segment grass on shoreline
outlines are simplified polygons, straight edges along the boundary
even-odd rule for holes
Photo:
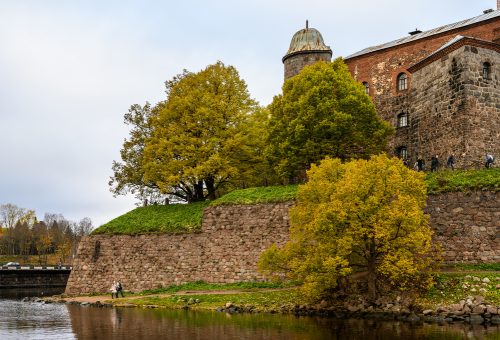
[[[272,289],[289,287],[292,285],[287,283],[273,282],[240,282],[225,284],[221,284],[209,283],[199,280],[201,281],[191,282],[187,283],[178,285],[171,285],[167,287],[148,290],[143,291],[137,294],[143,295],[174,293],[181,291],[196,291],[225,290],[241,290]]]
[[[222,294],[218,291],[236,289],[230,285],[219,285],[208,290],[216,289],[213,294],[197,294],[194,288],[189,294],[175,295],[175,291],[146,291],[128,296],[124,299],[110,301],[118,305],[153,306],[162,308],[181,309],[187,306],[191,309],[212,310],[223,307],[229,302],[240,307],[251,307],[252,310],[262,312],[278,311],[286,307],[289,311],[292,306],[307,304],[297,287],[286,288],[278,290],[269,290],[255,287],[251,290],[232,294]],[[436,276],[436,285],[424,296],[418,299],[418,304],[425,309],[429,308],[433,309],[439,305],[448,305],[460,302],[470,296],[483,296],[487,303],[500,306],[500,290],[495,287],[500,283],[497,279],[500,274],[491,273],[487,274],[477,273],[469,275],[456,273],[441,273]],[[489,283],[481,282],[485,278],[489,278]],[[482,287],[486,291],[479,291]],[[151,294],[165,294],[163,295],[153,295]]]
[[[127,294],[126,298],[113,301],[107,301],[120,305],[152,306],[175,309],[184,308],[212,310],[223,307],[229,302],[240,307],[251,306],[253,310],[262,312],[277,311],[296,305],[308,304],[298,289],[298,284],[293,282],[283,283],[261,282],[240,282],[228,284],[214,284],[198,281],[179,285],[173,285],[168,287]],[[434,287],[425,295],[418,299],[418,304],[425,309],[434,308],[438,305],[448,305],[460,302],[470,296],[483,296],[488,303],[500,306],[500,289],[496,288],[500,283],[500,269],[498,264],[477,264],[475,265],[456,265],[436,274]],[[239,290],[239,293],[222,294],[221,292],[230,290]],[[175,295],[180,291],[186,291],[181,295]],[[484,278],[488,278],[489,282],[483,282]],[[449,273],[450,269],[455,270]]]
[[[497,273],[491,272],[492,273],[472,272],[462,273],[457,272],[451,273],[440,273],[436,275],[436,282],[434,287],[425,296],[420,299],[420,303],[425,306],[446,305],[458,303],[462,300],[466,300],[470,296],[483,296],[488,303],[496,305],[500,305],[500,289],[495,287],[500,284],[500,272]],[[489,282],[483,282],[483,278],[488,278]]]
[[[114,303],[122,304],[124,303],[139,306],[154,306],[166,308],[178,309],[183,308],[187,305],[192,309],[216,310],[218,308],[223,307],[229,302],[238,306],[243,306],[252,307],[253,310],[263,312],[276,310],[285,305],[294,305],[301,302],[300,296],[295,289],[285,289],[287,290],[265,291],[258,291],[244,292],[232,294],[198,294],[157,296],[146,296],[142,298],[138,298],[118,300]]]

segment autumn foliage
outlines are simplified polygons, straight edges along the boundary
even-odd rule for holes
[[[264,273],[285,276],[303,282],[303,291],[312,299],[324,298],[356,286],[371,298],[387,292],[418,290],[429,286],[430,278],[427,269],[435,262],[436,254],[431,242],[432,232],[428,224],[428,216],[423,212],[426,202],[426,192],[423,174],[411,170],[405,167],[399,159],[379,155],[367,160],[355,160],[344,164],[338,159],[325,158],[318,166],[314,165],[307,173],[309,182],[299,187],[297,204],[291,211],[290,241],[281,249],[274,245],[262,254],[259,264]]]

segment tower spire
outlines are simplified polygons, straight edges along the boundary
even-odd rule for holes
[[[308,21],[306,18],[306,31],[308,28]],[[499,0],[499,1],[500,1],[500,0]]]

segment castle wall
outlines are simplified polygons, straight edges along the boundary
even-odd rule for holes
[[[284,62],[284,76],[285,80],[299,73],[304,67],[312,64],[318,61],[331,61],[331,52],[308,52],[306,53],[302,53],[288,57]]]
[[[500,262],[500,192],[477,191],[472,193],[463,193],[459,192],[428,196],[428,205],[426,210],[430,215],[430,224],[435,233],[434,238],[443,244],[444,260],[451,263],[474,263],[487,262],[496,263]]]
[[[104,292],[109,290],[113,280],[121,280],[126,290],[139,291],[175,284],[200,280],[225,283],[264,280],[255,268],[260,253],[274,243],[282,246],[288,239],[288,210],[292,202],[276,204],[210,207],[205,209],[201,233],[175,235],[161,234],[129,236],[125,235],[95,235],[84,238],[80,243],[77,257],[73,264],[73,269],[66,288],[67,293],[79,293]]]
[[[482,40],[493,41],[500,36],[499,22],[500,18],[496,18],[488,22],[481,22],[480,24],[456,29],[414,41],[391,48],[370,53],[344,60],[355,79],[360,82],[368,82],[370,86],[370,94],[373,98],[383,95],[393,96],[403,94],[396,90],[396,76],[402,72],[405,72],[408,67],[423,59],[438,49],[456,36],[458,35],[474,37]],[[381,114],[384,119],[389,120],[382,113],[386,111],[380,111]],[[408,73],[410,80],[409,86],[411,87],[411,75]]]
[[[256,266],[260,253],[274,243],[282,245],[289,239],[288,232],[289,222],[288,211],[294,202],[243,206],[222,206],[205,208],[202,231],[194,234],[172,235],[163,234],[130,236],[124,235],[95,235],[84,238],[80,243],[79,248],[65,293],[76,294],[108,291],[113,280],[121,280],[126,290],[138,291],[199,280],[221,283],[262,280],[263,278],[257,271]],[[431,217],[430,223],[435,231],[435,238],[443,243],[445,260],[449,262],[500,262],[500,193],[478,191],[469,194],[459,193],[448,193],[429,197],[427,210]]]
[[[500,94],[500,69],[493,66],[491,79],[483,79],[482,66],[485,61],[497,66],[500,62],[500,53],[488,49],[469,46],[463,46],[413,73],[411,96],[411,106],[408,111],[410,127],[399,129],[395,137],[395,146],[408,144],[410,152],[410,159],[415,160],[419,154],[427,160],[433,155],[438,155],[443,166],[448,156],[454,153],[457,168],[478,168],[483,166],[485,154],[500,155]]]
[[[500,37],[499,18],[439,34],[387,49],[366,54],[345,60],[354,78],[361,82],[368,82],[373,100],[380,116],[396,128],[396,133],[389,141],[390,154],[398,154],[399,148],[406,147],[410,164],[414,163],[419,155],[428,163],[433,155],[437,154],[444,165],[449,154],[454,154],[457,168],[478,168],[486,152],[496,155],[500,146],[498,142],[499,107],[498,88],[498,63],[492,63],[492,70],[496,72],[491,82],[481,82],[481,66],[486,53],[490,59],[498,60],[498,53],[483,49],[475,54],[464,47],[458,49],[446,60],[437,61],[412,74],[406,69],[425,58],[458,35],[469,36],[493,42]],[[397,77],[402,71],[408,75],[408,90],[398,91],[396,87]],[[397,116],[402,113],[409,113],[409,125],[405,127],[397,127]],[[454,57],[458,63],[454,66],[450,64]]]

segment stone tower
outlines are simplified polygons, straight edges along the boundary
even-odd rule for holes
[[[284,76],[285,80],[299,73],[305,66],[310,65],[318,61],[331,61],[332,55],[332,51],[329,46],[326,46],[324,42],[321,34],[318,30],[308,27],[308,21],[306,21],[306,28],[302,29],[295,33],[291,41],[290,46],[286,54],[282,59],[284,66]]]

